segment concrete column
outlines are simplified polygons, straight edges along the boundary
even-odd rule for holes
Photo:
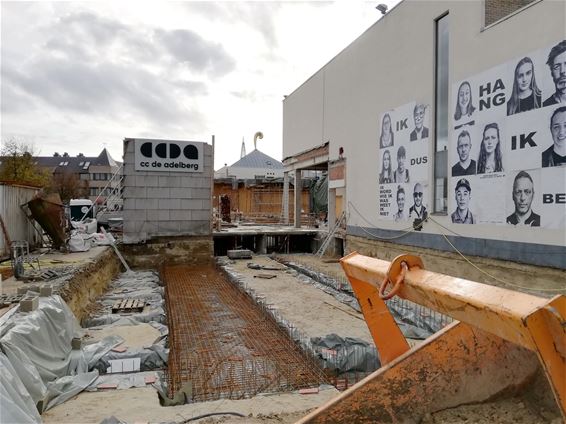
[[[295,209],[294,220],[294,224],[295,228],[301,228],[301,217],[302,195],[301,197],[302,191],[302,184],[301,175],[302,173],[300,169],[295,170],[294,183],[294,205]]]
[[[267,236],[265,235],[258,235],[257,238],[257,244],[256,246],[257,250],[257,254],[266,254],[267,252]]]
[[[328,226],[328,230],[331,231],[335,224],[337,218],[336,215],[336,189],[329,189],[328,192],[328,212],[327,216]]]
[[[289,225],[289,174],[288,172],[284,172],[283,189],[283,221],[285,225]]]

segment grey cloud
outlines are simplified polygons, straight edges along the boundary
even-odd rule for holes
[[[12,85],[3,83],[1,93],[0,110],[2,114],[18,113],[23,112],[28,112],[35,109],[35,104],[34,99],[16,89]]]
[[[147,27],[130,27],[118,21],[99,16],[89,12],[81,12],[68,15],[45,28],[44,33],[49,34],[44,45],[45,50],[41,54],[51,53],[57,56],[77,61],[104,62],[111,55],[121,62],[137,62],[162,63],[166,60],[170,61],[172,66],[184,64],[191,70],[213,76],[222,76],[235,69],[235,61],[220,44],[208,41],[193,31],[183,29],[173,30],[164,30]]]
[[[174,85],[179,88],[186,91],[188,93],[193,96],[200,95],[204,95],[208,94],[208,87],[205,83],[198,81],[178,80],[173,82]]]
[[[48,39],[45,43],[45,49],[56,56],[67,57],[65,58],[81,61],[86,61],[91,60],[92,56],[82,43],[78,43],[74,40],[70,38],[65,38],[62,36],[58,36],[60,37]]]
[[[191,13],[198,13],[213,21],[216,20],[239,21],[247,23],[251,27],[260,33],[265,40],[268,47],[273,48],[277,47],[278,43],[276,34],[274,30],[275,26],[273,19],[274,12],[282,7],[285,2],[255,2],[190,2],[184,3],[186,9]]]
[[[177,97],[172,93],[180,91],[190,95],[187,84],[177,87],[160,77],[143,70],[111,64],[88,66],[81,63],[75,63],[53,58],[45,58],[34,63],[26,73],[7,68],[3,69],[3,77],[7,84],[12,84],[19,89],[42,100],[49,105],[68,110],[111,116],[121,111],[142,113],[147,119],[160,121],[173,122],[179,119],[186,119],[188,110],[177,101]]]
[[[38,43],[18,47],[13,42],[9,51],[2,50],[2,113],[14,113],[25,108],[44,109],[57,108],[67,113],[70,119],[76,111],[80,116],[91,116],[95,119],[119,120],[123,118],[142,121],[150,128],[169,128],[173,131],[186,132],[188,128],[203,128],[206,118],[199,113],[196,104],[197,97],[209,93],[205,81],[210,77],[225,75],[235,68],[235,61],[220,44],[209,42],[190,30],[169,31],[155,29],[151,27],[127,26],[118,21],[102,17],[89,12],[70,14],[48,24],[37,24]],[[204,74],[203,81],[180,78],[184,66]],[[19,55],[23,48],[26,56]]]
[[[191,69],[200,72],[206,72],[216,76],[221,76],[226,74],[235,69],[235,61],[225,50],[220,44],[205,40],[193,31],[180,29],[171,31],[155,30],[155,36],[174,58],[181,62],[188,64]]]
[[[68,15],[58,20],[54,23],[44,28],[43,33],[48,34],[44,47],[48,51],[59,56],[67,57],[72,60],[87,61],[103,60],[110,48],[123,59],[132,58],[136,60],[157,60],[161,55],[151,41],[152,31],[127,26],[118,21],[98,16],[89,12],[81,12]]]
[[[128,32],[128,27],[117,21],[113,20],[88,12],[79,12],[62,17],[57,24],[61,30],[66,30],[75,35],[84,35],[93,42],[99,45],[108,45],[115,41],[124,32]]]
[[[257,96],[256,92],[248,90],[244,90],[246,91],[232,91],[231,94],[236,97],[240,99],[249,100],[253,102],[257,100]]]
[[[158,47],[154,43],[152,39],[151,31],[147,32],[139,33],[132,31],[124,35],[122,44],[123,54],[127,57],[136,61],[153,63],[157,61],[163,54]]]

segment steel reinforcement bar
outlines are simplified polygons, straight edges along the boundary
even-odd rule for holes
[[[169,394],[173,395],[181,388],[190,383],[191,401],[204,401],[224,398],[239,399],[253,396],[258,393],[288,391],[317,386],[326,381],[324,373],[314,358],[307,356],[269,314],[257,307],[249,296],[239,289],[221,272],[212,266],[192,267],[182,265],[163,267],[163,280],[166,285],[166,302],[168,315],[170,352],[167,375]]]

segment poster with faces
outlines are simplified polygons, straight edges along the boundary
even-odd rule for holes
[[[566,39],[517,58],[453,84],[450,111],[452,123],[450,128],[449,157],[449,210],[457,210],[456,186],[461,178],[466,178],[472,187],[475,223],[508,225],[508,217],[519,204],[516,214],[520,222],[524,221],[526,213],[530,214],[536,204],[546,211],[547,217],[541,217],[539,226],[549,228],[564,228],[564,222],[557,217],[565,215],[557,202],[545,206],[542,202],[545,191],[555,191],[554,196],[564,193],[564,188],[552,180],[566,181],[566,108],[562,114],[561,108],[566,106]],[[533,206],[528,210],[510,194],[515,177],[520,171],[527,172],[537,188],[529,201]],[[525,183],[529,178],[520,178],[520,184]],[[559,165],[564,159],[564,166]]]
[[[413,204],[415,185],[421,181],[421,187],[427,187],[426,182],[428,178],[430,166],[429,154],[430,130],[430,106],[415,102],[411,102],[383,113],[379,118],[378,151],[378,218],[406,223],[409,219],[409,210]],[[428,192],[423,192],[423,198],[418,200],[420,210],[429,203]],[[417,193],[421,191],[417,186]]]
[[[540,170],[520,170],[516,172],[509,173],[506,184],[506,195],[507,199],[506,216],[505,220],[507,225],[538,227],[542,226],[541,214],[542,212],[542,196],[539,195],[541,189],[540,178]]]

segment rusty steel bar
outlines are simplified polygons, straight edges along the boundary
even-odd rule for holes
[[[237,399],[249,397],[261,392],[275,392],[317,386],[327,380],[315,359],[305,354],[265,310],[258,308],[247,294],[240,290],[214,267],[167,266],[163,270],[163,280],[166,285],[166,300],[169,328],[170,353],[167,377],[171,396],[188,383],[192,386],[192,401],[204,401],[224,398]]]

